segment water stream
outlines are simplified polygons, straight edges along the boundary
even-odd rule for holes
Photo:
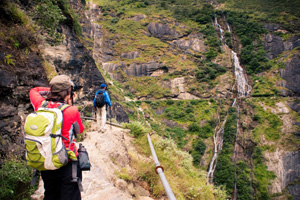
[[[232,50],[231,51],[234,67],[235,84],[233,86],[233,91],[236,87],[237,92],[237,96],[233,102],[232,107],[236,106],[237,110],[237,121],[236,138],[234,148],[234,153],[233,158],[235,163],[237,157],[237,137],[239,133],[239,126],[238,128],[239,120],[239,98],[248,96],[251,90],[251,86],[248,84],[247,77],[246,73],[240,65],[239,59],[236,52]],[[214,173],[216,168],[217,160],[218,156],[222,149],[223,143],[223,138],[224,126],[226,122],[227,118],[227,113],[223,121],[219,123],[214,132],[214,138],[213,136],[214,144],[214,153],[210,163],[208,172],[207,177],[209,183],[213,183]],[[219,29],[221,41],[227,48],[229,48],[224,41],[224,31],[221,26],[218,22],[216,15],[215,17],[214,26]],[[235,182],[233,199],[237,199],[237,191],[236,180]],[[226,20],[225,15],[224,18],[225,24],[228,32],[231,32],[230,27]]]

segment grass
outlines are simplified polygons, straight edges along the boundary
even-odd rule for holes
[[[254,0],[237,0],[233,1],[226,1],[226,8],[244,12],[248,12],[253,18],[260,21],[264,21],[270,23],[278,23],[283,25],[284,29],[289,30],[287,31],[299,30],[299,26],[296,24],[300,22],[300,15],[296,8],[296,7],[300,7],[300,2],[291,0],[282,1]]]
[[[157,135],[153,135],[151,138],[155,149],[158,156],[159,161],[164,168],[166,177],[177,199],[226,199],[226,194],[219,188],[215,187],[206,183],[206,174],[204,171],[194,168],[192,162],[192,157],[186,152],[178,150],[175,143],[171,140],[167,139],[163,139]],[[145,169],[135,160],[134,166],[138,168],[138,170],[142,175],[143,179],[151,183],[150,188],[152,185],[155,194],[163,194],[164,192],[157,174],[152,173],[154,172],[149,172],[149,169]],[[140,138],[136,142],[137,148],[140,153],[150,156],[150,152],[148,147],[140,148],[147,145],[147,139],[145,136]],[[148,162],[148,166],[153,166],[154,170],[155,165]],[[155,187],[155,185],[160,185],[159,187]]]
[[[265,136],[267,140],[274,141],[278,141],[281,137],[281,127],[283,123],[276,114],[273,114],[270,109],[265,110],[262,106],[256,103],[254,109],[255,112],[254,119],[258,124],[253,131],[254,140],[257,142],[261,141],[260,140],[260,136],[263,135]]]

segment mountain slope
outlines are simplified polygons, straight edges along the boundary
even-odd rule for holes
[[[148,131],[134,132],[137,151],[150,157],[145,136],[148,132],[156,131],[154,143],[163,164],[175,172],[168,175],[178,199],[190,199],[219,198],[218,187],[226,186],[227,195],[234,199],[299,199],[299,129],[300,125],[299,110],[299,69],[300,57],[299,16],[293,7],[297,7],[298,3],[289,1],[224,0],[208,2],[203,0],[131,1],[74,0],[40,1],[1,1],[0,45],[1,107],[0,117],[1,121],[0,152],[2,165],[15,154],[21,162],[24,149],[22,143],[22,123],[28,113],[32,112],[28,96],[29,89],[35,86],[46,86],[53,75],[64,73],[70,75],[75,82],[83,87],[79,92],[78,107],[86,117],[92,116],[91,99],[100,82],[108,83],[114,106],[112,117],[119,122],[130,122],[130,126],[136,126],[136,120]],[[153,171],[148,171],[142,167],[137,170],[144,172],[142,177],[148,183],[142,186],[149,189],[150,194],[158,198],[163,197],[164,193],[162,187],[155,187],[159,181]],[[130,172],[123,171],[119,176],[130,180]],[[12,199],[15,195],[10,188],[3,188]],[[216,186],[206,185],[208,172],[210,179]],[[27,181],[21,181],[21,190],[26,188]],[[48,23],[54,17],[55,24]]]

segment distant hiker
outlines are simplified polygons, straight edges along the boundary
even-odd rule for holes
[[[94,109],[96,110],[97,120],[97,125],[99,132],[103,132],[102,133],[106,132],[107,129],[105,127],[106,121],[107,107],[108,105],[111,111],[112,107],[112,106],[109,95],[106,89],[107,89],[107,87],[103,82],[100,86],[100,90],[99,90],[96,92],[93,104]]]
[[[64,75],[60,75],[53,78],[50,82],[50,88],[46,87],[36,87],[30,90],[29,96],[35,112],[41,107],[59,108],[63,105],[69,104],[70,105],[63,110],[62,134],[63,142],[67,149],[70,149],[73,156],[76,160],[75,154],[78,158],[78,153],[74,142],[76,135],[82,133],[84,129],[77,107],[72,106],[76,99],[76,96],[73,92],[72,88],[74,85],[68,76]],[[69,159],[67,164],[55,170],[49,170],[41,171],[41,175],[43,180],[45,189],[44,196],[44,200],[81,200],[80,186],[76,181],[82,179],[81,171],[79,170],[78,163],[74,162]],[[58,137],[54,137],[52,133],[53,138],[51,139],[57,140]],[[75,171],[77,173],[77,177],[73,176]],[[47,96],[47,99],[46,99],[42,96]],[[78,165],[74,167],[74,163]],[[72,167],[75,169],[72,172]]]

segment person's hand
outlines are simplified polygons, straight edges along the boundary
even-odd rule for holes
[[[77,96],[75,92],[73,94],[73,101],[75,104],[76,99],[77,101]]]
[[[112,110],[112,106],[110,106],[110,110]]]

